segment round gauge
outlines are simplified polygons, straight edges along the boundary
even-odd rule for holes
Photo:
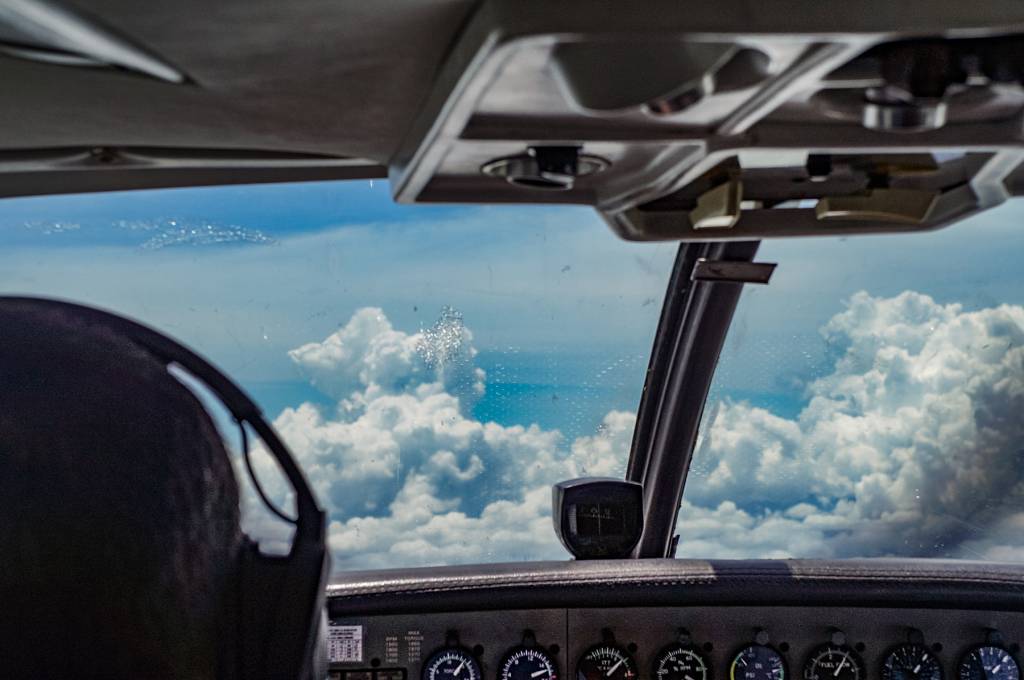
[[[785,662],[781,655],[773,648],[767,645],[754,644],[744,648],[735,656],[730,667],[730,680],[785,680],[786,676]]]
[[[633,680],[636,676],[636,668],[634,660],[626,651],[608,643],[592,647],[584,653],[577,663],[577,680]]]
[[[708,662],[694,647],[680,644],[673,644],[661,650],[655,659],[654,664],[653,677],[657,680],[710,680],[710,675]]]
[[[804,680],[864,680],[865,676],[863,664],[856,652],[844,645],[827,644],[817,648],[813,651],[808,659],[804,669]]]
[[[482,676],[479,664],[470,651],[461,647],[446,647],[437,651],[429,657],[423,665],[422,680],[481,680]]]
[[[1020,672],[1018,664],[1010,653],[1002,647],[994,645],[986,645],[973,648],[966,653],[961,660],[959,667],[959,680],[1020,680]]]
[[[927,648],[923,645],[909,643],[898,646],[887,655],[884,661],[881,674],[882,680],[942,680],[943,675],[941,665],[937,657]]]
[[[501,662],[498,676],[499,680],[558,680],[557,666],[552,658],[540,647],[532,647],[520,646],[509,651]]]

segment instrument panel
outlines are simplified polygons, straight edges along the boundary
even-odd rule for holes
[[[692,680],[1020,680],[1019,652],[1024,633],[1024,614],[1005,611],[840,607],[752,607],[726,606],[547,609],[376,616],[331,617],[332,651],[332,680]]]

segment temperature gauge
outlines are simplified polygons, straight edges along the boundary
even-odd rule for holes
[[[634,680],[637,676],[635,663],[632,657],[624,650],[612,644],[603,644],[592,647],[586,651],[577,663],[577,680]]]

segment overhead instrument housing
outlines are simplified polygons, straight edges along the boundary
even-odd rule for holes
[[[745,240],[785,236],[904,232],[939,228],[996,205],[1023,191],[1024,6],[1014,2],[783,2],[751,3],[739,0],[694,3],[654,0],[638,8],[571,0],[554,4],[533,0],[493,0],[482,5],[461,34],[437,80],[432,96],[389,166],[395,199],[406,202],[576,203],[595,206],[618,234],[632,240]]]

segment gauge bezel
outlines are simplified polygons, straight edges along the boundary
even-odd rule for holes
[[[728,672],[728,680],[735,680],[734,675],[734,668],[737,660],[742,652],[750,648],[763,647],[768,649],[775,653],[782,662],[783,674],[782,680],[787,680],[791,678],[788,662],[784,654],[778,649],[770,644],[760,644],[756,642],[750,642],[735,649],[737,650],[729,657]]]
[[[464,645],[459,644],[457,645],[445,645],[437,648],[428,655],[421,665],[420,680],[431,680],[427,674],[428,669],[434,659],[439,656],[447,652],[457,651],[463,654],[476,666],[477,676],[480,680],[484,680],[484,671],[482,662],[472,650]]]
[[[803,680],[811,680],[809,672],[812,663],[824,652],[828,650],[834,650],[841,651],[848,654],[853,661],[858,673],[858,680],[867,680],[866,666],[861,656],[852,646],[844,644],[840,645],[829,643],[824,643],[813,648],[806,656],[802,671],[802,676]]]
[[[881,657],[879,669],[879,680],[886,680],[885,676],[886,662],[898,649],[906,647],[918,647],[930,653],[936,661],[939,671],[939,675],[937,680],[945,680],[945,671],[942,660],[937,653],[928,645],[923,643],[907,642],[903,642],[892,646],[886,649]]]
[[[703,662],[705,673],[703,680],[714,680],[713,670],[710,658],[695,644],[684,644],[679,642],[675,642],[664,646],[656,653],[652,659],[651,666],[651,680],[658,680],[658,675],[657,671],[661,661],[665,657],[673,650],[688,651],[693,653]]]
[[[509,649],[502,657],[497,669],[497,680],[509,680],[505,676],[505,667],[513,655],[520,652],[527,652],[537,654],[547,659],[553,669],[553,674],[551,680],[560,680],[561,674],[557,661],[551,653],[541,645],[518,645]]]
[[[615,650],[625,657],[628,663],[633,670],[635,676],[639,676],[639,669],[636,663],[635,657],[630,653],[628,649],[613,642],[604,642],[592,645],[584,650],[577,658],[573,669],[576,675],[578,675],[581,662],[592,652],[602,648],[610,648]]]
[[[1022,679],[1022,671],[1019,659],[1007,646],[1001,644],[985,643],[980,643],[967,648],[958,658],[956,666],[956,676],[955,680],[961,680],[961,669],[969,656],[973,653],[980,649],[987,648],[996,648],[1005,652],[1014,662],[1017,668],[1018,680]]]

